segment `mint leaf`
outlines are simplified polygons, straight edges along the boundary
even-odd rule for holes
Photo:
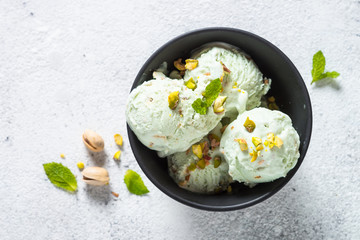
[[[217,98],[222,88],[222,84],[220,80],[221,79],[215,79],[210,82],[206,87],[204,92],[203,93],[203,101],[199,98],[194,101],[192,105],[193,109],[198,113],[202,115],[206,115],[208,107],[210,107],[215,99]]]
[[[324,73],[326,61],[322,51],[318,51],[318,52],[314,54],[313,59],[313,68],[311,72],[313,80],[312,80],[311,84],[319,80],[326,78],[335,78],[339,76],[340,75],[338,72],[334,71],[330,72],[326,72]]]
[[[145,185],[139,174],[132,170],[127,170],[126,175],[125,173],[124,181],[129,191],[134,194],[138,195],[142,195],[148,193],[149,191]]]
[[[49,163],[43,164],[44,169],[46,174],[49,179],[54,185],[58,187],[69,191],[72,192],[76,191],[77,187],[77,182],[75,177],[71,171],[60,163],[51,162],[53,163]]]
[[[214,80],[213,80],[206,86],[205,91],[203,94],[204,98],[205,98],[208,105],[210,106],[215,99],[216,99],[219,94],[221,90],[222,86],[220,79],[216,79]]]
[[[324,72],[325,68],[325,64],[326,64],[324,55],[323,55],[322,51],[318,51],[318,52],[314,54],[313,59],[313,68],[311,72],[312,73],[313,81],[320,79],[322,73]]]
[[[336,78],[341,74],[335,71],[331,71],[333,72],[327,72],[321,75],[321,79],[324,78]]]
[[[195,111],[196,112],[202,115],[205,115],[207,112],[208,105],[199,98],[197,99],[193,102],[192,106]]]

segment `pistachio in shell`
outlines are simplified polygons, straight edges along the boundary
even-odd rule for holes
[[[99,152],[103,151],[104,147],[104,141],[102,137],[94,131],[89,129],[86,129],[82,135],[83,141],[86,147],[90,150],[94,152]]]
[[[108,172],[105,168],[97,167],[87,167],[81,172],[83,177],[83,181],[88,184],[90,185],[99,186],[107,185],[109,182],[109,176]]]

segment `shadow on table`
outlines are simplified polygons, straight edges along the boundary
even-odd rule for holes
[[[95,201],[99,203],[104,203],[106,206],[111,199],[111,192],[110,187],[109,185],[103,186],[98,186],[86,185],[86,193],[88,197]]]

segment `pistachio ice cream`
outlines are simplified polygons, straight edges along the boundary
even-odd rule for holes
[[[238,113],[241,113],[237,108],[236,100],[238,99],[238,95],[246,91],[248,95],[247,110],[249,110],[259,106],[260,104],[261,97],[267,93],[270,88],[271,80],[264,77],[254,62],[246,55],[236,50],[232,50],[216,47],[208,48],[197,58],[198,62],[198,67],[192,70],[187,70],[184,77],[185,81],[192,78],[196,81],[200,88],[207,84],[211,79],[220,78],[223,82],[223,94],[228,96],[228,112],[237,110]]]
[[[127,103],[126,116],[127,122],[138,138],[143,144],[151,149],[158,151],[160,156],[163,157],[178,152],[186,151],[191,145],[199,141],[215,127],[223,117],[224,113],[214,113],[213,107],[209,107],[206,114],[202,115],[198,113],[193,109],[192,105],[195,100],[202,97],[200,93],[192,90],[186,87],[183,80],[178,80],[166,78],[162,73],[155,74],[157,79],[146,81],[131,92]]]
[[[198,143],[194,144],[191,148],[184,152],[176,153],[168,157],[169,173],[170,175],[179,186],[193,192],[204,193],[210,193],[224,191],[232,181],[231,177],[228,173],[228,165],[219,149],[221,134],[220,130],[222,126],[220,122],[219,125]]]
[[[285,114],[279,111],[274,111],[264,108],[256,108],[242,114],[226,128],[221,140],[220,148],[226,159],[229,165],[229,173],[235,181],[247,183],[258,183],[269,182],[282,177],[285,177],[290,170],[295,166],[299,157],[299,148],[300,142],[299,137],[295,129],[293,128],[291,119]]]

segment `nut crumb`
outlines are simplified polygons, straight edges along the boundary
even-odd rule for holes
[[[119,197],[119,194],[112,191],[111,194],[116,197]]]

